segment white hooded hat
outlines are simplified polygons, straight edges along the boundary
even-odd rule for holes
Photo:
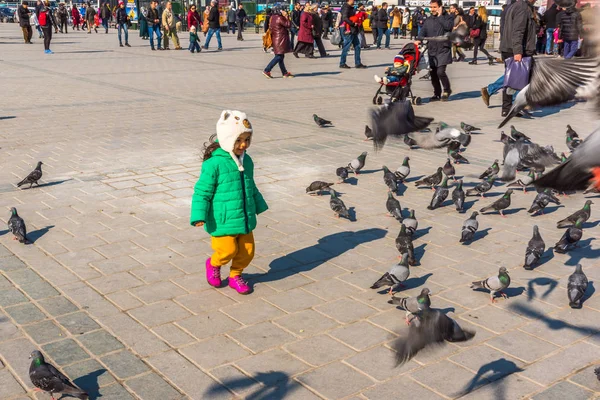
[[[216,125],[216,131],[219,144],[222,149],[229,153],[238,166],[238,171],[244,171],[243,165],[238,157],[233,152],[235,142],[242,133],[252,133],[253,131],[252,126],[245,113],[237,110],[224,110],[221,115]]]

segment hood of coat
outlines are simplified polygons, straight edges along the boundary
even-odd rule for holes
[[[244,171],[244,168],[240,159],[234,154],[233,150],[237,139],[243,133],[253,133],[252,126],[245,113],[237,110],[224,110],[222,113],[220,118],[216,125],[217,138],[221,148],[228,153],[229,153],[236,163],[239,171]]]

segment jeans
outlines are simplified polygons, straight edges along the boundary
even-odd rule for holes
[[[501,75],[496,81],[492,83],[487,86],[487,90],[490,97],[491,96],[497,93],[501,90],[502,90],[504,82],[504,75]],[[514,102],[514,100],[519,91],[517,91],[512,96]]]
[[[211,39],[214,34],[217,37],[218,49],[222,49],[221,37],[220,32],[220,28],[209,28],[206,40],[205,45],[204,47],[207,49],[209,45]]]
[[[563,54],[565,59],[569,59],[573,57],[576,53],[578,49],[578,40],[570,41],[566,41],[565,39],[564,44]]]
[[[64,32],[67,33],[68,21],[66,18],[64,19],[60,19],[59,26],[59,28],[62,34],[63,31],[63,26],[64,28]]]
[[[555,30],[555,28],[547,28],[546,31],[546,50],[545,48],[546,54],[551,54],[551,50],[553,42],[553,34]]]
[[[158,25],[149,25],[148,28],[148,34],[150,42],[151,48],[154,49],[154,42],[153,33],[155,33],[156,34],[157,42],[158,49],[161,49],[161,42],[162,36],[160,30],[160,25],[156,24]]]
[[[236,23],[234,22],[228,22],[228,35],[230,31],[234,34],[235,34],[236,30]]]
[[[119,23],[118,26],[118,35],[119,43],[122,44],[122,38],[121,34],[122,30],[124,31],[125,41],[126,45],[128,42],[128,30],[127,23]]]
[[[298,32],[298,28],[293,27],[291,27],[290,31],[290,35],[291,47],[292,49],[295,47],[294,44],[294,39],[296,35],[297,37]]]
[[[200,46],[198,42],[196,41],[192,42],[190,42],[188,49],[190,51],[193,53],[195,51],[199,53],[200,52],[201,52]]]
[[[43,33],[41,28],[40,25],[36,25],[36,28],[39,34],[40,39],[41,38],[43,37]]]
[[[420,37],[421,33],[422,26],[420,24],[417,29],[417,36]]]
[[[354,48],[354,52],[355,66],[361,65],[360,51],[361,53],[360,47],[360,43],[357,34],[351,34],[353,33],[348,34],[344,33],[343,36],[343,46],[341,55],[340,60],[340,66],[346,64],[346,58],[351,46]]]
[[[243,40],[242,32],[243,30],[244,21],[239,20],[235,23],[237,24],[238,32],[237,39],[239,40]]]
[[[109,23],[108,19],[102,19],[102,24],[105,29],[106,32],[108,32],[108,23]]]
[[[279,66],[283,75],[284,75],[288,72],[285,66],[284,61],[285,54],[276,54],[269,64],[267,66],[264,71],[267,72],[271,72],[275,65],[279,64]]]
[[[389,48],[390,46],[390,30],[387,28],[377,28],[378,32],[377,43],[377,48],[380,48],[383,35],[385,34],[386,38],[385,44],[385,48]]]
[[[430,59],[430,65],[432,65],[430,75],[431,73],[431,82],[434,89],[434,96],[441,96],[442,92],[442,88],[443,86],[443,91],[448,93],[451,92],[450,82],[448,77],[446,73],[446,65],[435,67],[433,67],[433,64]]]

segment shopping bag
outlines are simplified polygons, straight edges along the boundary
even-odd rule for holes
[[[339,29],[334,29],[333,33],[330,39],[330,43],[335,46],[338,46],[342,43],[342,39],[341,34]]]
[[[533,58],[531,57],[522,57],[521,62],[515,62],[513,57],[505,59],[505,71],[503,87],[510,88],[517,90],[520,90],[529,84],[530,75]]]

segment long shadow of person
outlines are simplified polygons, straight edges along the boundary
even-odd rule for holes
[[[251,378],[249,377],[224,380],[223,385],[233,391],[241,392],[244,389],[249,389],[253,386],[257,386],[258,390],[245,394],[243,398],[247,400],[256,400],[283,399],[288,395],[299,388],[300,384],[290,379],[289,375],[280,371],[272,371],[268,372],[260,372]],[[210,398],[225,392],[224,386],[214,383],[205,393],[206,398]],[[258,386],[257,381],[263,384],[265,386]]]
[[[534,286],[548,286],[547,290],[539,298],[545,299],[557,286],[559,282],[554,279],[546,277],[539,277],[534,279],[529,280],[528,285],[527,293],[528,301],[532,301],[536,296],[536,294]]]
[[[94,400],[102,396],[99,392],[99,388],[98,377],[108,371],[102,368],[88,374],[75,379],[73,381],[74,384],[81,389],[87,392],[90,400]]]
[[[481,366],[475,375],[459,395],[461,396],[466,394],[478,387],[490,382],[493,382],[513,373],[524,371],[513,362],[502,358]],[[503,382],[499,382],[494,393],[494,399],[499,400],[505,399],[504,384]]]

